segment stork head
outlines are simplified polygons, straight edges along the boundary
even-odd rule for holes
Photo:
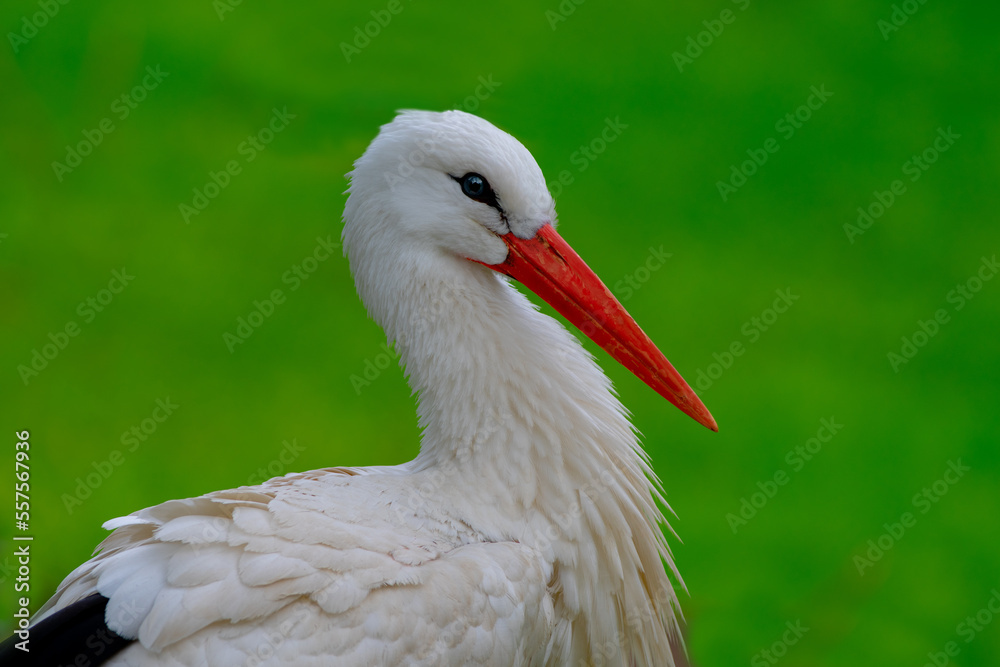
[[[502,262],[508,250],[500,237],[512,233],[519,238],[532,238],[542,226],[555,220],[554,204],[539,166],[525,147],[510,135],[477,116],[456,110],[440,113],[406,110],[383,128],[351,172],[351,200],[374,201],[394,220],[399,242],[422,245],[429,244],[463,257],[489,264]],[[345,218],[350,227],[350,216],[345,211]]]
[[[403,111],[381,130],[349,175],[351,182],[345,213],[344,243],[352,265],[366,263],[365,250],[385,244],[418,251],[423,255],[456,258],[475,262],[516,279],[532,290],[656,391],[707,428],[718,429],[706,407],[606,287],[554,229],[555,207],[542,173],[532,155],[519,141],[481,118],[458,110],[445,112]],[[360,291],[364,280],[355,270]]]

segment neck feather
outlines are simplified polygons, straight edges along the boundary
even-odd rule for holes
[[[355,275],[363,298],[400,353],[411,389],[418,395],[418,416],[423,433],[420,454],[409,466],[412,471],[449,469],[462,473],[449,476],[449,490],[473,507],[471,519],[494,530],[498,537],[534,544],[553,562],[567,617],[582,610],[605,610],[589,617],[578,613],[580,627],[572,630],[588,637],[591,647],[609,642],[635,646],[642,665],[644,656],[669,656],[668,636],[677,633],[676,598],[663,563],[676,573],[660,525],[666,523],[656,502],[664,500],[622,405],[613,395],[610,382],[578,340],[555,320],[541,313],[504,278],[480,265],[442,253],[436,257],[404,255],[376,275]]]

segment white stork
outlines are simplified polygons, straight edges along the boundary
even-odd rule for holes
[[[100,664],[140,666],[607,665],[672,665],[670,642],[678,638],[677,599],[666,569],[675,570],[665,537],[658,482],[607,377],[575,338],[558,322],[538,312],[505,276],[511,276],[535,292],[654,389],[709,429],[717,428],[708,410],[607,289],[555,231],[556,213],[541,170],[522,143],[485,121],[468,113],[405,111],[384,127],[353,168],[344,217],[343,241],[360,297],[398,351],[417,402],[422,436],[419,456],[400,466],[316,470],[190,499],[170,501],[105,523],[112,532],[95,555],[68,576],[32,623],[31,664]],[[26,657],[7,646],[7,659]]]

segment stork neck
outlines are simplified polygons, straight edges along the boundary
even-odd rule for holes
[[[663,518],[656,501],[664,502],[622,407],[611,392],[610,382],[576,338],[555,320],[537,311],[523,295],[489,269],[452,256],[420,261],[388,263],[390,270],[374,275],[355,274],[364,299],[400,351],[411,387],[418,395],[418,415],[423,432],[420,455],[403,469],[416,476],[420,498],[427,488],[436,503],[492,540],[515,540],[535,549],[557,567],[560,613],[569,618],[582,618],[581,635],[598,647],[630,635],[629,642],[667,654],[667,632],[679,632],[672,608],[677,601],[662,562],[677,574],[658,522]],[[392,284],[391,298],[367,299],[363,289],[373,281]],[[582,610],[606,610],[590,619]],[[614,611],[630,610],[628,623]]]
[[[495,273],[469,261],[450,257],[434,261],[433,270],[421,271],[428,263],[399,263],[393,311],[382,322],[402,356],[411,388],[419,395],[418,415],[423,433],[417,467],[452,465],[475,468],[477,479],[488,473],[501,477],[497,481],[523,486],[541,471],[565,466],[570,456],[576,469],[594,463],[587,479],[599,475],[610,453],[593,449],[618,448],[609,458],[627,457],[636,440],[619,404],[610,391],[610,383],[575,337],[553,319],[537,311],[527,298]]]

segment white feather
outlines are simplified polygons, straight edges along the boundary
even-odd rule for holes
[[[663,534],[659,489],[622,406],[592,358],[559,323],[539,313],[508,281],[470,259],[497,264],[507,254],[498,232],[528,238],[556,215],[540,169],[523,145],[478,117],[456,112],[404,112],[383,129],[352,171],[343,238],[360,297],[398,350],[418,406],[422,450],[414,462],[394,467],[319,470],[150,508],[106,524],[113,532],[98,555],[66,579],[42,616],[96,591],[110,598],[107,621],[117,633],[139,640],[116,657],[113,665],[557,665],[672,665],[670,638],[678,636],[673,587],[664,568],[674,569]],[[470,171],[485,175],[502,200],[507,216],[461,195],[452,177]]]

